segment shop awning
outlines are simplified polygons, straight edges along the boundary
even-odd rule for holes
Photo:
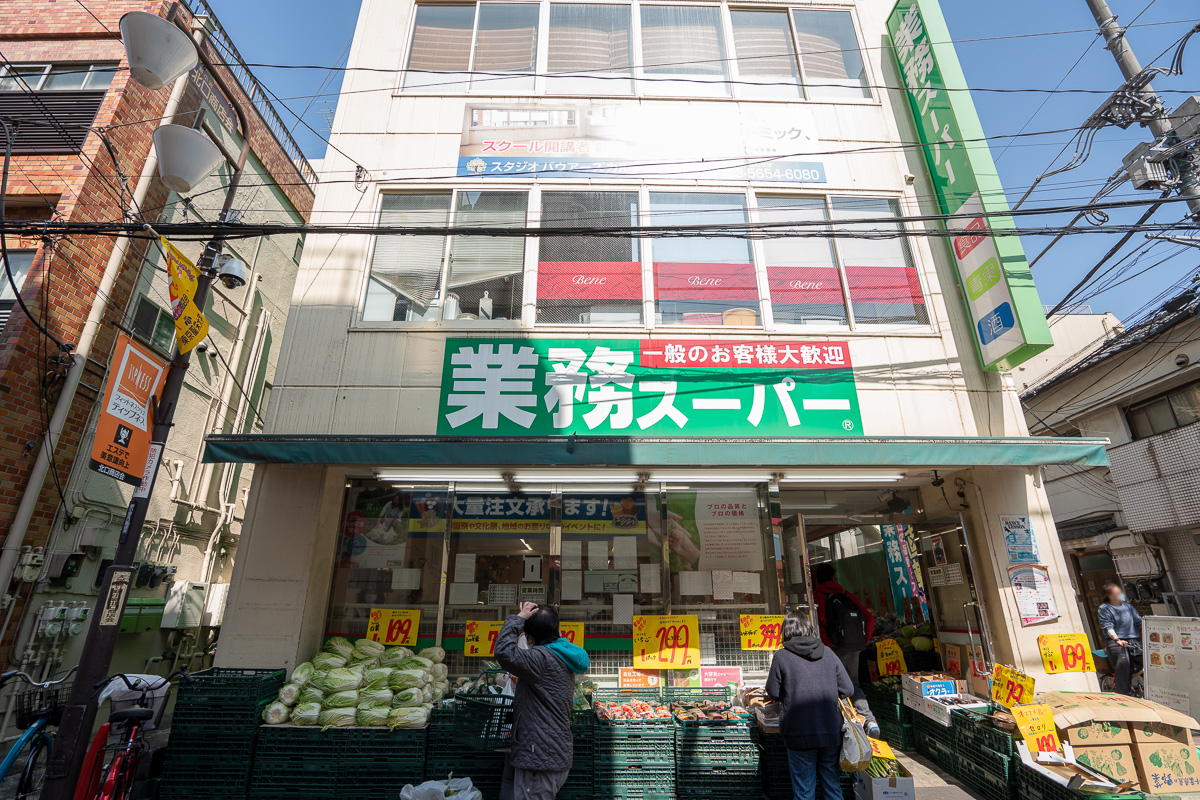
[[[206,438],[204,462],[435,466],[618,466],[777,467],[798,466],[943,467],[1000,466],[1031,467],[1061,464],[1088,467],[1108,466],[1105,438],[992,437],[885,437],[788,439],[716,439],[592,437],[493,437],[274,435],[211,435]]]

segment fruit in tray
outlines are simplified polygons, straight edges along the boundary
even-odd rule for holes
[[[610,722],[633,722],[671,719],[671,711],[669,707],[635,699],[627,703],[595,701],[594,708],[598,719]]]
[[[673,710],[676,718],[681,721],[690,722],[717,722],[734,721],[745,719],[749,712],[743,707],[720,701],[683,701],[673,703]]]

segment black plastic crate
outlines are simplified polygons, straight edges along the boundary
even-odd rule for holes
[[[211,702],[249,702],[254,704],[275,699],[286,680],[286,670],[213,668],[189,675],[191,681],[181,681],[178,688],[178,698],[185,700],[203,700]]]
[[[958,759],[954,775],[985,800],[1015,800],[1016,783],[1012,778],[1012,759],[986,748],[978,748],[968,751],[962,751]]]
[[[901,723],[877,718],[877,722],[880,728],[881,736],[894,747],[904,750],[911,750],[915,748],[916,744],[914,723]]]
[[[966,710],[952,710],[953,728],[960,742],[969,748],[982,747],[1009,758],[1013,757],[1015,752],[1014,737],[1007,732],[994,727],[987,716]]]

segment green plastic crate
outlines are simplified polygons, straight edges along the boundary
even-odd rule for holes
[[[953,775],[986,800],[1014,800],[1016,785],[1012,778],[1012,759],[986,748],[978,748],[968,751],[961,751]]]
[[[967,710],[952,710],[953,729],[958,739],[967,748],[983,747],[1011,759],[1016,751],[1013,736],[1007,732],[994,727],[986,716]]]
[[[894,747],[904,750],[914,750],[916,745],[914,723],[901,723],[877,718],[882,737]]]
[[[1085,795],[1060,786],[1039,773],[1018,762],[1014,762],[1013,767],[1016,796],[1024,800],[1142,800],[1148,796],[1140,792],[1130,792],[1117,795],[1091,794]]]

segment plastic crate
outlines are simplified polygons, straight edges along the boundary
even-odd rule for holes
[[[1078,793],[1057,784],[1039,773],[1019,762],[1012,762],[1016,796],[1024,800],[1097,800],[1144,800],[1147,796],[1140,792],[1130,792],[1116,795],[1104,794],[1086,794]]]
[[[506,696],[491,696],[469,697],[464,696],[456,698],[454,710],[454,736],[459,744],[481,752],[508,748],[511,744],[513,698]]]
[[[954,771],[955,776],[985,800],[1013,800],[1016,786],[1011,777],[1012,762],[1010,758],[986,748],[977,748],[969,751],[963,751]]]
[[[262,701],[270,701],[276,698],[286,679],[286,670],[213,668],[189,675],[191,681],[181,681],[178,690],[178,698],[186,700],[203,700],[213,702],[239,702],[256,704]]]
[[[1013,757],[1015,749],[1013,736],[1007,732],[994,727],[986,716],[966,710],[952,710],[953,729],[959,740],[968,748],[982,747],[1009,758]]]
[[[896,706],[902,706],[902,693],[900,689],[892,689],[876,684],[863,683],[861,687],[868,701],[873,706],[874,702],[879,702]]]
[[[727,687],[668,687],[663,690],[663,699],[670,703],[683,702],[700,702],[704,701],[719,702],[727,702],[731,700],[730,693]]]
[[[593,795],[596,800],[672,800],[672,791],[669,787],[655,786],[633,786],[609,784],[604,786],[598,784]]]
[[[877,722],[880,728],[882,737],[894,747],[904,750],[912,750],[916,747],[915,730],[913,723],[899,723],[877,717]]]
[[[657,688],[645,688],[627,689],[606,687],[608,688],[596,688],[592,694],[593,702],[599,701],[606,702],[627,702],[633,699],[643,700],[648,702],[653,701],[662,702],[662,691]]]
[[[610,725],[598,724],[593,732],[593,738],[598,743],[625,741],[667,742],[669,746],[673,746],[675,734],[675,726],[669,724],[664,726]]]

